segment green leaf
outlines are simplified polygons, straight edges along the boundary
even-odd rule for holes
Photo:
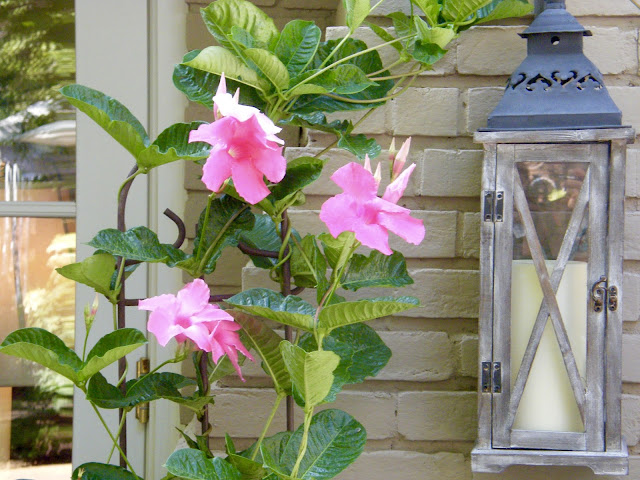
[[[457,36],[455,31],[451,28],[431,27],[423,20],[419,17],[415,16],[414,20],[417,30],[419,40],[423,44],[435,44],[443,49]]]
[[[323,403],[329,403],[335,401],[337,394],[345,384],[361,383],[368,377],[375,377],[388,362],[391,357],[391,351],[384,343],[377,333],[372,328],[365,324],[357,323],[334,329],[323,341],[323,349],[336,353],[340,358],[340,363],[333,373],[334,381],[329,393]],[[306,351],[317,350],[317,345],[312,334],[305,334],[298,345]]]
[[[220,80],[220,75],[209,73],[183,64],[188,62],[197,56],[202,50],[193,50],[185,55],[183,59],[183,63],[175,66],[173,76],[173,82],[175,86],[187,96],[189,100],[199,103],[210,109],[214,108],[212,98],[218,88]],[[227,78],[226,81],[227,90],[232,93],[239,89],[240,93],[239,103],[246,105],[252,105],[261,110],[264,110],[265,103],[256,89],[249,86],[232,80]]]
[[[353,130],[353,126],[351,122],[347,120],[341,121],[336,119],[329,124],[326,117],[322,112],[315,111],[307,114],[295,114],[280,123],[288,124],[317,130],[333,134],[337,136],[341,136],[349,133]]]
[[[336,239],[328,233],[323,233],[318,236],[323,245],[323,250],[331,268],[335,270],[341,254],[346,243],[353,240],[352,236],[353,234],[349,232],[343,232]]]
[[[445,19],[446,20],[458,23],[464,22],[467,18],[483,7],[491,3],[491,0],[444,0],[442,14]]]
[[[241,45],[245,48],[263,48],[267,45],[261,44],[251,35],[251,33],[244,29],[235,25],[231,27],[230,35],[230,39],[237,44]]]
[[[62,375],[76,384],[79,383],[78,373],[82,366],[82,362],[75,352],[66,346],[63,341],[53,334],[41,328],[22,328],[9,334],[0,345],[0,352],[5,354],[35,362],[49,369]]]
[[[168,459],[164,467],[172,474],[187,480],[241,480],[241,474],[234,466],[220,458],[207,458],[206,454],[199,450],[191,449],[182,449],[174,452]]]
[[[139,153],[137,159],[137,163],[141,171],[146,173],[153,168],[162,165],[183,159],[183,160],[194,161],[203,159],[208,157],[211,147],[209,144],[202,142],[189,143],[189,135],[191,131],[196,129],[205,122],[193,122],[188,124],[182,123],[177,123],[165,129],[151,145]]]
[[[381,152],[381,147],[375,139],[369,139],[363,134],[359,134],[357,135],[346,135],[341,137],[337,145],[338,147],[346,150],[352,153],[362,161],[367,155],[372,159],[376,158]]]
[[[315,237],[311,235],[306,235],[300,242],[301,250],[296,243],[292,249],[291,266],[291,274],[295,280],[295,284],[302,287],[306,287],[317,288],[317,300],[319,304],[329,286],[326,277],[327,263],[318,246]]]
[[[83,260],[82,262],[70,264],[56,269],[57,272],[64,277],[93,288],[96,292],[103,295],[113,303],[117,302],[118,291],[111,290],[111,280],[115,271],[116,259],[111,255],[107,253],[93,255]]]
[[[307,352],[301,348],[285,340],[280,343],[280,350],[286,367],[289,372],[293,386],[302,397],[305,403],[305,411],[321,403],[329,392],[334,380],[333,371],[338,365],[340,358],[337,354],[329,351],[319,351]]]
[[[210,46],[199,52],[193,59],[183,63],[187,66],[191,67],[220,76],[224,73],[225,77],[247,85],[261,91],[268,89],[269,85],[268,81],[259,77],[258,74],[230,52],[223,47],[217,46]]]
[[[226,302],[246,312],[276,321],[283,324],[288,325],[308,331],[313,331],[315,310],[311,305],[300,298],[292,295],[285,297],[281,294],[265,288],[255,288],[240,293],[226,300]]]
[[[160,262],[172,266],[186,259],[188,255],[169,244],[161,244],[158,239],[157,235],[146,227],[138,226],[124,232],[114,229],[106,229],[99,232],[88,244],[95,248],[126,259],[135,260],[152,263]]]
[[[296,96],[307,95],[314,95],[330,93],[325,87],[319,85],[315,85],[310,83],[304,83],[306,84],[297,85],[292,88],[286,92],[288,97],[292,98]]]
[[[367,21],[367,26],[381,39],[386,43],[388,42],[392,42],[397,39],[386,30],[378,25]],[[396,42],[389,44],[400,53],[403,51],[402,45],[400,41],[394,41]]]
[[[433,65],[442,58],[448,51],[443,49],[438,45],[434,43],[423,44],[422,42],[416,41],[411,53],[412,57],[417,61],[423,64],[429,65]]]
[[[87,115],[133,155],[136,159],[138,154],[149,145],[150,141],[144,128],[137,118],[122,104],[114,98],[108,96],[103,93],[85,86],[75,84],[65,86],[59,91],[73,105]]]
[[[267,374],[271,377],[274,383],[274,389],[278,394],[291,392],[291,380],[284,363],[280,350],[279,345],[282,340],[281,337],[257,318],[240,312],[232,312],[231,312],[236,322],[241,325],[248,341],[247,347],[249,347],[259,354],[262,360],[262,367]]]
[[[202,211],[197,225],[193,256],[179,266],[189,272],[196,277],[204,273],[208,274],[214,271],[218,260],[226,247],[236,247],[241,232],[250,230],[254,227],[255,218],[246,204],[226,194],[213,200],[210,207],[208,220],[205,226],[206,208]],[[204,260],[203,268],[200,267]]]
[[[263,464],[234,453],[228,453],[226,460],[240,472],[242,480],[260,480],[264,478],[267,473],[263,466]]]
[[[371,86],[378,86],[376,82],[371,81],[361,69],[355,65],[347,64],[341,64],[321,74],[313,79],[313,84],[317,85],[323,88],[328,92],[334,93],[338,95],[346,95],[359,93]],[[317,70],[306,72],[311,75],[315,74]]]
[[[277,56],[267,50],[256,48],[249,48],[244,51],[244,53],[256,66],[259,70],[275,87],[278,91],[282,91],[288,88],[290,78],[287,69]]]
[[[427,20],[431,26],[435,26],[438,22],[438,18],[440,13],[441,7],[441,3],[437,0],[410,0],[417,6],[425,13]]]
[[[205,25],[209,31],[224,48],[233,49],[230,39],[232,27],[236,26],[245,30],[257,41],[269,47],[277,41],[279,33],[272,19],[255,5],[245,0],[217,0],[200,11]]]
[[[370,0],[342,0],[346,11],[346,22],[352,33],[357,27],[359,27],[369,14],[371,7]]]
[[[300,465],[297,478],[308,480],[328,480],[336,476],[357,459],[362,452],[366,441],[366,431],[363,426],[348,414],[339,410],[329,409],[320,412],[313,416],[309,430],[307,451]],[[300,426],[292,435],[288,432],[265,439],[261,447],[261,452],[265,465],[283,478],[290,475],[296,461],[303,434],[303,426]]]
[[[404,257],[400,252],[395,252],[391,255],[386,255],[374,250],[368,257],[363,255],[357,254],[353,256],[346,271],[341,280],[341,284],[342,288],[355,291],[364,287],[400,287],[412,284],[413,282],[407,271],[406,262]]]
[[[529,4],[526,0],[494,0],[477,12],[477,20],[476,24],[502,19],[516,17],[520,17],[529,14],[533,9],[533,5]]]
[[[269,215],[259,214],[254,214],[255,218],[254,228],[249,231],[242,231],[240,235],[240,240],[247,245],[252,248],[269,251],[276,252],[280,250],[282,243],[274,222]],[[254,266],[265,269],[270,269],[276,264],[277,259],[261,257],[262,256],[251,256]]]
[[[141,479],[129,471],[119,466],[94,462],[91,462],[80,465],[73,471],[72,480],[141,480]]]
[[[294,78],[305,70],[312,60],[318,48],[321,38],[321,30],[314,22],[299,20],[293,20],[286,24],[281,33],[275,48],[275,53],[285,66],[291,78]]]
[[[285,177],[277,184],[271,188],[271,194],[275,200],[280,200],[302,189],[317,180],[321,174],[325,161],[321,159],[313,157],[303,156],[288,162]]]
[[[321,310],[318,320],[318,329],[329,332],[335,328],[347,325],[354,323],[366,321],[391,315],[413,308],[419,305],[418,300],[412,297],[405,297],[396,298],[390,297],[383,297],[352,302],[346,302],[328,306]]]
[[[86,380],[99,371],[143,345],[147,343],[145,336],[138,330],[131,328],[124,328],[108,333],[99,340],[87,355],[86,360],[78,374],[78,378],[81,382]]]

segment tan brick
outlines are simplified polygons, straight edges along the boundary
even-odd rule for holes
[[[623,290],[624,294],[623,303],[623,317],[624,321],[638,321],[640,318],[640,275],[625,272],[623,280]]]
[[[640,335],[632,335],[626,334],[623,335],[622,356],[622,377],[624,382],[640,383]]]
[[[213,428],[211,436],[216,437],[223,437],[226,432],[233,437],[244,438],[250,438],[257,437],[262,429],[276,398],[272,389],[237,388],[213,389],[216,404],[210,409]],[[366,428],[369,439],[382,439],[392,437],[396,431],[396,419],[395,415],[396,403],[395,395],[385,392],[344,391],[338,395],[337,402],[321,406],[316,411],[331,408],[337,408],[345,411],[353,416]],[[284,429],[285,423],[285,406],[283,401],[268,434],[271,435]],[[301,409],[295,408],[296,427],[303,419]],[[242,411],[242,415],[237,414]]]
[[[392,131],[397,135],[448,136],[456,136],[458,132],[458,114],[459,92],[458,88],[412,88],[393,101],[391,107]]]
[[[640,260],[640,213],[636,212],[632,212],[625,215],[624,252],[624,258],[627,260]]]
[[[481,128],[486,128],[489,114],[493,111],[500,101],[504,93],[504,89],[496,87],[487,87],[485,88],[475,88],[469,89],[467,94],[466,117],[466,133],[471,134]]]
[[[340,0],[305,0],[303,5],[305,9],[335,10],[338,6]],[[278,7],[294,9],[300,9],[302,5],[300,0],[280,0]],[[272,0],[265,0],[268,1],[274,1]]]
[[[396,11],[400,11],[406,14],[410,14],[411,10],[410,4],[404,0],[386,0],[372,12],[371,16],[385,16]],[[372,7],[377,4],[380,0],[369,0]]]
[[[640,87],[617,87],[615,86],[607,88],[613,100],[623,113],[623,125],[632,125],[636,130],[636,132],[640,131]]]
[[[478,373],[478,335],[463,334],[453,339],[456,346],[457,360],[457,371],[460,376],[477,377]]]
[[[601,0],[566,0],[567,10],[575,16],[640,16],[640,10],[630,0],[608,0],[604,2]]]
[[[622,397],[622,432],[630,448],[640,443],[640,396],[623,394]]]
[[[426,149],[419,163],[419,173],[422,183],[418,191],[420,196],[439,197],[476,197],[480,196],[483,153],[479,150],[456,150]]]
[[[384,295],[391,295],[395,296],[408,295],[416,297],[421,301],[421,307],[400,313],[402,317],[449,318],[478,318],[479,272],[475,270],[408,269],[410,274],[414,280],[414,284],[397,289],[360,289],[355,293],[339,292],[350,300],[361,298],[372,298]],[[261,287],[274,288],[275,284],[268,279],[268,273],[249,265],[242,269],[243,289]],[[315,302],[315,293],[307,290],[301,296],[311,302]]]
[[[462,256],[466,258],[480,258],[480,226],[482,218],[481,213],[465,213],[463,221]]]
[[[518,36],[525,28],[521,26],[476,26],[463,33],[460,37],[457,49],[457,67],[459,72],[463,74],[484,75],[511,75],[516,68],[520,65],[527,55],[527,48],[526,41]]]
[[[364,452],[355,462],[335,479],[340,480],[417,480],[466,480],[471,478],[471,472],[463,454],[458,453],[442,452],[427,454],[413,451],[390,450],[382,451]]]
[[[637,73],[638,67],[638,39],[636,30],[624,29],[613,27],[594,27],[589,29],[593,32],[593,37],[584,37],[584,50],[585,54],[597,67],[601,73],[606,74]]]
[[[451,378],[454,370],[454,361],[452,353],[453,345],[448,336],[445,332],[379,332],[382,339],[392,350],[393,354],[388,364],[377,376],[376,380],[415,381],[439,381]]]
[[[458,440],[475,440],[477,431],[477,417],[476,413],[477,397],[476,392],[401,392],[398,398],[398,432],[409,440],[453,441]]]
[[[628,148],[627,153],[626,187],[626,191],[625,193],[627,197],[640,197],[640,149],[634,148]]]

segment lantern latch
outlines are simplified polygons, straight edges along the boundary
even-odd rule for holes
[[[504,202],[504,192],[500,191],[485,191],[483,196],[484,200],[483,207],[483,217],[485,222],[503,222]]]
[[[483,393],[501,393],[502,374],[501,369],[501,362],[482,362],[481,388]]]
[[[613,312],[617,310],[618,306],[618,290],[616,286],[611,286],[608,290],[608,309]]]
[[[602,312],[606,303],[609,311],[614,312],[618,310],[618,288],[615,286],[608,286],[608,280],[606,276],[601,276],[598,282],[594,284],[591,291],[591,295],[593,303],[593,308],[595,312]]]

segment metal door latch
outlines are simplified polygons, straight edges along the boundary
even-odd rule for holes
[[[483,191],[483,217],[485,222],[504,222],[504,192],[500,191]]]
[[[482,368],[481,387],[482,393],[501,393],[501,383],[502,381],[501,362],[482,362]]]
[[[618,288],[615,286],[608,286],[608,280],[606,276],[601,276],[599,280],[593,286],[591,290],[591,296],[593,304],[593,310],[598,313],[603,311],[606,302],[609,311],[615,312],[618,308]]]

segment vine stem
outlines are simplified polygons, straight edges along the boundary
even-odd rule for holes
[[[120,422],[117,432],[115,436],[117,438],[119,437],[122,430],[124,426],[124,418],[127,418],[123,416],[123,418]],[[109,463],[115,450],[116,446],[115,442],[112,442],[112,446],[107,460],[107,463]]]
[[[251,458],[252,462],[256,457],[262,442],[263,441],[279,407],[282,400],[287,395],[283,393],[279,393],[277,397],[273,407],[267,420],[264,426],[260,436],[255,446],[255,448],[252,454]]]
[[[240,215],[250,207],[247,204],[246,206],[234,214],[227,222],[223,227],[205,253],[203,257],[198,266],[198,272],[202,272],[207,264],[208,258],[211,255],[218,243],[229,227]],[[206,224],[201,228],[206,229]]]
[[[369,109],[365,115],[364,115],[354,124],[353,129],[357,128],[360,124],[361,124],[375,111],[377,107],[372,107],[374,108]],[[317,158],[336,146],[339,143],[340,139],[338,138],[331,144],[325,148],[320,152],[313,157]]]
[[[291,473],[291,478],[296,478],[298,473],[299,468],[302,461],[306,452],[308,444],[308,436],[310,425],[313,415],[313,406],[309,410],[305,410],[305,417],[304,421],[303,434],[300,445],[297,459]]]
[[[122,450],[118,443],[117,439],[113,434],[107,425],[106,422],[96,406],[93,402],[89,402],[96,413],[103,426],[110,437],[115,447],[119,452],[122,459],[126,465],[135,476],[139,478],[135,472],[128,459]]]

